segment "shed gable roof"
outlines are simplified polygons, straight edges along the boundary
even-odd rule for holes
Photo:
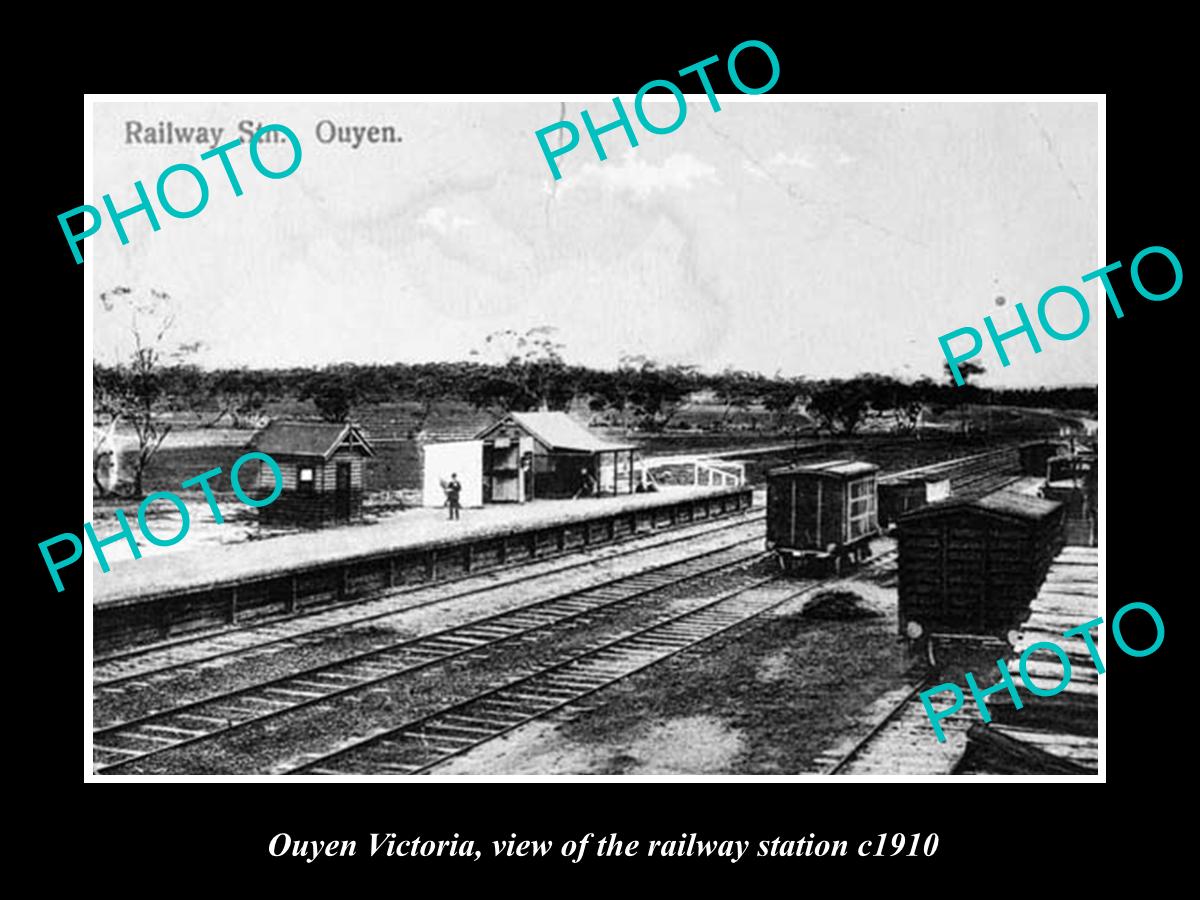
[[[360,450],[367,456],[375,457],[375,451],[357,426],[347,423],[303,422],[273,421],[251,437],[249,446],[270,456],[308,456],[329,460],[337,450],[344,446]]]
[[[612,443],[602,439],[564,412],[514,412],[476,434],[476,439],[483,439],[508,422],[514,423],[552,450],[562,450],[593,453],[635,449],[637,445]]]

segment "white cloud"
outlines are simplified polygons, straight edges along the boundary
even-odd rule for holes
[[[423,225],[444,236],[468,226],[475,224],[474,220],[454,214],[439,206],[434,206],[429,209],[417,220],[418,224]]]
[[[632,149],[619,161],[612,159],[599,163],[588,163],[577,173],[565,175],[558,188],[560,193],[580,186],[594,183],[611,192],[629,192],[640,198],[644,198],[655,192],[672,189],[688,191],[696,184],[704,182],[719,184],[715,168],[688,154],[674,154],[659,165],[643,162]]]
[[[760,164],[747,161],[743,161],[743,168],[747,173],[764,179],[769,177],[770,172],[788,168],[812,170],[831,163],[840,166],[856,162],[858,158],[850,155],[840,148],[832,145],[823,145],[818,147],[804,147],[794,152],[777,151]]]
[[[757,164],[752,162],[748,159],[742,159],[742,167],[745,172],[757,178],[766,180],[769,177],[767,172]]]
[[[805,156],[799,153],[790,155],[780,151],[774,154],[767,162],[771,165],[776,165],[791,166],[810,169],[816,168],[816,164]]]

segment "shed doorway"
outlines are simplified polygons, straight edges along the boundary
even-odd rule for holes
[[[533,457],[533,439],[528,437],[499,437],[484,443],[483,456],[483,498],[485,502],[525,502],[533,497],[532,461]]]
[[[336,476],[334,502],[334,511],[335,519],[339,521],[348,521],[350,517],[351,505],[351,463],[339,461],[336,465]]]

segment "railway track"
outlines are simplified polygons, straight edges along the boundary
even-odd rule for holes
[[[480,653],[518,639],[569,628],[600,613],[612,613],[661,590],[767,556],[761,549],[748,549],[746,545],[761,543],[761,535],[735,541],[717,552],[712,550],[588,587],[567,592],[419,637],[399,641],[249,686],[219,693],[93,730],[93,772],[114,774],[160,755],[317,705],[363,692],[384,682],[462,657],[480,658]]]
[[[1022,478],[1019,457],[1015,457],[1011,447],[983,454],[978,458],[969,458],[950,468],[947,474],[951,483],[951,489],[953,497],[970,498],[977,498],[1004,488]]]
[[[937,740],[918,694],[938,680],[932,670],[915,679],[881,719],[825,769],[825,774],[888,775],[943,775],[952,773],[963,753],[967,732],[973,723],[979,721],[979,711],[972,695],[967,696],[958,712],[939,721],[947,741]],[[934,700],[935,708],[945,701]]]
[[[519,564],[438,583],[397,590],[382,598],[373,598],[315,612],[303,612],[257,626],[247,626],[223,632],[213,632],[97,658],[93,664],[93,699],[104,699],[100,695],[119,696],[152,688],[167,676],[175,677],[185,670],[198,670],[214,662],[234,656],[251,657],[262,652],[276,652],[326,639],[336,633],[397,614],[466,598],[621,558],[660,549],[746,526],[765,517],[761,511],[691,530],[686,534],[657,535],[657,541],[643,536],[618,549],[606,547],[586,553],[586,558]]]
[[[888,725],[906,712],[917,699],[920,692],[932,682],[932,673],[926,673],[919,677],[906,693],[879,719],[863,737],[859,739],[830,766],[824,772],[829,775],[845,774],[845,769],[862,756],[876,738]]]
[[[1020,479],[1020,463],[1012,446],[955,459],[947,460],[898,472],[888,473],[880,478],[881,484],[912,477],[945,478],[950,479],[952,495],[956,497],[977,497],[1000,489]]]
[[[298,764],[278,769],[275,774],[337,775],[342,774],[421,774],[527,724],[574,705],[632,675],[742,625],[819,587],[843,580],[837,577],[810,580],[802,587],[767,593],[760,589],[782,580],[774,574],[734,589],[683,613],[663,612],[659,621],[573,654],[431,714],[354,739],[327,753],[305,755]],[[894,559],[895,551],[887,551],[858,571],[880,568]]]

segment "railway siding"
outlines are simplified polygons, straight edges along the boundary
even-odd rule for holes
[[[688,609],[664,612],[657,620],[611,638],[553,664],[540,666],[454,705],[426,716],[349,739],[331,752],[306,754],[294,765],[277,769],[277,774],[420,774],[539,719],[578,708],[578,703],[635,674],[719,636],[739,628],[816,589],[841,580],[835,578],[789,581],[774,576],[755,580],[713,598],[697,598]],[[891,550],[864,566],[864,572],[891,564],[895,554]],[[459,733],[455,723],[469,720],[475,728],[469,733]]]
[[[359,694],[374,685],[454,659],[478,659],[482,651],[515,639],[521,640],[570,629],[598,613],[616,611],[661,589],[760,557],[762,552],[741,542],[715,554],[705,553],[582,590],[576,590],[416,639],[393,641],[388,645],[341,660],[240,689],[200,699],[128,721],[107,725],[93,732],[96,771],[123,769],[163,753],[331,700]]]

